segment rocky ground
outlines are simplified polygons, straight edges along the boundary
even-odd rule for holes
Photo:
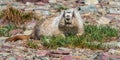
[[[61,47],[54,50],[55,49],[51,50],[35,49],[30,48],[26,46],[25,47],[25,42],[21,41],[16,41],[18,42],[10,42],[4,43],[0,45],[0,59],[3,60],[61,60],[59,59],[64,60],[74,60],[72,59],[79,60],[93,60],[98,59],[96,60],[100,59],[100,55],[99,57],[100,53],[104,52],[101,50],[95,50],[95,51],[88,49],[82,49],[78,48],[72,49]],[[4,42],[4,40],[6,38],[1,38],[2,40],[0,40],[2,42],[0,43]],[[43,47],[38,47],[41,48]]]
[[[44,49],[41,48],[44,48],[40,45],[39,44],[39,49],[33,49],[25,45],[25,41],[8,42],[4,43],[4,42],[7,37],[1,37],[0,40],[1,38],[0,43],[0,60],[109,60],[111,59],[115,60],[119,60],[120,59],[119,54],[120,56],[120,50],[115,48],[116,49],[112,48],[108,50],[95,50],[78,48],[70,48],[72,49],[68,48],[60,47],[56,49],[49,49],[51,50],[47,49],[48,50]]]

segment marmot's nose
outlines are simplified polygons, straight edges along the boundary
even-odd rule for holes
[[[69,18],[71,16],[68,15],[65,17]]]

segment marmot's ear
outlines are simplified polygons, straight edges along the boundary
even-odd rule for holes
[[[75,12],[73,10],[73,17],[75,17]]]
[[[65,12],[64,10],[63,17],[65,17]]]

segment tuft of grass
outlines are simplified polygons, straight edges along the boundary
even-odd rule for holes
[[[34,49],[38,49],[39,48],[38,43],[32,40],[30,40],[27,42],[27,46]]]
[[[33,12],[27,12],[20,10],[17,9],[12,7],[7,7],[7,9],[3,10],[1,16],[0,14],[1,19],[3,16],[5,19],[5,21],[12,23],[15,25],[19,26],[19,25],[23,24],[28,20],[33,20],[31,19],[36,18],[37,20],[37,18]]]
[[[0,36],[10,36],[10,34],[8,32],[16,28],[16,27],[12,25],[8,25],[6,26],[0,27]]]
[[[3,11],[0,11],[0,19],[3,18],[4,14]]]
[[[58,5],[57,10],[59,11],[63,10],[67,10],[68,8],[62,5]]]
[[[106,26],[98,26],[100,27],[92,25],[88,25],[86,26],[85,27],[85,33],[81,36],[69,36],[65,37],[65,38],[60,36],[54,37],[55,36],[51,37],[47,37],[43,36],[41,39],[43,43],[44,46],[48,48],[53,48],[62,47],[65,46],[63,47],[75,48],[73,47],[86,48],[96,49],[100,49],[104,48],[102,42],[103,42],[107,39],[114,37],[117,37],[118,35],[118,30],[110,27],[108,26],[104,27]],[[92,42],[101,42],[99,43],[94,43]]]

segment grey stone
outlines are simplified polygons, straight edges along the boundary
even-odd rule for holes
[[[25,30],[23,34],[26,35],[30,35],[31,34],[33,30]]]
[[[10,53],[1,52],[0,55],[6,56],[10,55]]]
[[[29,22],[28,21],[25,25],[25,28],[28,30],[34,29],[35,25],[36,25],[37,21],[33,20]]]
[[[6,39],[9,37],[0,37],[0,46],[4,44]]]
[[[5,60],[18,60],[14,57],[9,57]]]
[[[49,3],[57,3],[57,1],[55,0],[49,0]]]
[[[50,60],[49,57],[40,57],[41,60]]]
[[[105,25],[109,24],[111,20],[105,17],[101,17],[100,20],[97,21],[99,25]]]

